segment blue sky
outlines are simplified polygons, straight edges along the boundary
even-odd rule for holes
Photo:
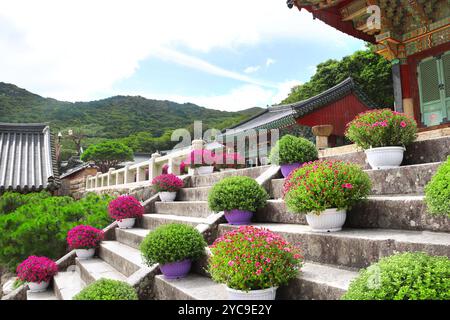
[[[254,2],[230,0],[220,5],[207,0],[181,1],[107,1],[99,0],[94,3],[85,0],[61,2],[50,0],[43,0],[36,4],[31,1],[18,0],[7,4],[0,1],[0,71],[0,81],[11,82],[41,95],[69,101],[83,101],[105,98],[116,94],[139,95],[149,98],[196,103],[206,107],[232,111],[277,103],[286,96],[292,86],[307,81],[312,75],[317,64],[331,58],[340,58],[362,48],[364,43],[313,19],[309,13],[287,8],[283,0],[260,0],[257,7]]]

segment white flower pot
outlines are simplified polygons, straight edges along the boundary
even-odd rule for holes
[[[372,169],[384,169],[395,168],[400,166],[402,162],[405,149],[404,147],[381,147],[377,148],[373,148],[365,150],[365,152],[368,161]]]
[[[41,283],[34,282],[30,282],[29,281],[28,286],[31,292],[41,292],[46,291],[49,285],[49,282],[42,281]]]
[[[311,213],[306,214],[306,219],[308,224],[314,232],[329,232],[340,231],[345,222],[346,218],[346,210],[338,210],[334,208],[330,209],[327,209],[318,215]]]
[[[197,170],[198,175],[205,175],[212,174],[214,171],[214,166],[200,166],[202,167],[198,167]]]
[[[161,201],[163,202],[167,202],[174,201],[176,198],[177,192],[159,192],[159,196]]]
[[[78,258],[84,260],[89,259],[93,257],[95,253],[95,248],[90,248],[92,249],[76,249],[76,254]]]
[[[257,290],[251,290],[247,292],[226,287],[227,293],[228,291],[228,296],[229,300],[275,300],[276,292],[276,291],[278,287],[273,287],[265,289]]]
[[[121,229],[128,229],[133,227],[135,223],[136,218],[125,218],[127,219],[117,220],[118,226]]]

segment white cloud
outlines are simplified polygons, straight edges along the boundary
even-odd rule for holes
[[[274,59],[270,58],[269,57],[266,61],[266,67],[268,67],[276,62]]]
[[[249,74],[257,72],[260,68],[260,66],[250,66],[244,69],[244,73]]]
[[[139,67],[139,63],[152,55],[223,77],[229,77],[256,86],[273,87],[273,84],[253,79],[243,74],[224,69],[192,56],[187,56],[173,49],[186,46],[191,52],[207,52],[218,48],[235,50],[241,46],[250,46],[276,39],[291,39],[295,41],[327,41],[340,46],[345,45],[345,36],[317,20],[313,20],[310,14],[288,9],[283,1],[263,0],[257,1],[228,0],[219,8],[208,0],[187,1],[183,0],[164,1],[132,0],[128,1],[118,0],[38,0],[0,0],[0,81],[11,82],[40,94],[66,100],[88,100],[102,92],[109,92],[114,84],[132,76]]]

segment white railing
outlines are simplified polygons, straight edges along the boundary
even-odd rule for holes
[[[149,185],[153,178],[161,174],[163,166],[166,164],[168,165],[168,172],[179,175],[180,164],[192,150],[199,150],[203,149],[203,140],[193,140],[190,147],[178,150],[164,156],[162,156],[157,153],[152,154],[151,158],[147,161],[131,165],[128,165],[123,168],[117,170],[112,168],[106,173],[98,173],[94,176],[86,176],[86,191],[91,191],[104,189],[137,187],[141,185]]]

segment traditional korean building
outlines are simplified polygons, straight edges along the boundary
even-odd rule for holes
[[[400,112],[405,112],[415,118],[422,130],[427,130],[444,126],[450,126],[450,2],[446,0],[287,0],[288,6],[311,12],[314,17],[347,34],[374,44],[377,52],[392,62],[392,66],[395,98],[395,109]]]
[[[352,78],[348,78],[339,84],[311,98],[291,104],[273,106],[268,108],[251,118],[233,127],[226,129],[222,137],[218,138],[227,145],[226,141],[238,140],[243,138],[247,139],[252,136],[258,136],[257,148],[246,150],[246,159],[251,160],[250,164],[264,164],[264,158],[267,152],[262,150],[266,150],[270,151],[272,140],[270,134],[272,129],[279,129],[281,135],[285,133],[294,133],[297,135],[313,138],[310,128],[319,125],[333,125],[333,130],[329,139],[330,146],[344,145],[344,140],[345,126],[350,121],[358,114],[376,107],[376,106],[360,88]]]

